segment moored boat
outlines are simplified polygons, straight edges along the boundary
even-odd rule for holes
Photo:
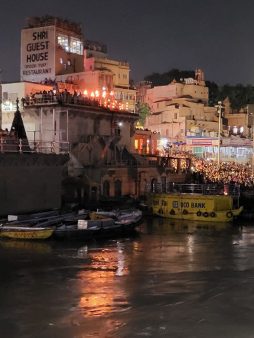
[[[89,214],[90,219],[103,219],[107,217],[113,218],[114,219],[116,223],[126,223],[124,224],[131,223],[136,223],[140,221],[142,219],[143,215],[142,211],[138,209],[114,209],[116,210],[107,211],[103,210],[99,210],[91,212]]]
[[[5,238],[19,240],[19,239],[24,240],[41,240],[46,239],[52,236],[54,230],[50,228],[29,227],[25,227],[17,226],[19,227],[11,226],[1,226],[0,229],[0,238]]]
[[[226,192],[217,189],[213,186],[205,186],[190,184],[192,185],[182,185],[180,190],[180,185],[174,185],[174,191],[160,193],[157,192],[148,194],[148,206],[152,214],[167,218],[188,220],[195,221],[218,222],[230,222],[242,212],[243,208],[244,207],[234,206],[234,196],[229,194],[228,193],[228,189]]]
[[[100,214],[98,218],[86,220],[79,220],[78,222],[71,224],[64,224],[55,228],[53,235],[54,238],[70,239],[89,240],[105,239],[124,236],[128,235],[134,232],[141,219],[141,217],[134,219],[124,217],[117,219],[107,217]]]

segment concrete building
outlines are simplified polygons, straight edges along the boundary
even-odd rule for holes
[[[35,82],[49,84],[54,84],[58,81],[58,87],[63,87],[63,83],[74,84],[73,90],[87,93],[90,96],[106,95],[105,93],[111,93],[120,109],[135,112],[136,92],[130,85],[129,75],[130,71],[129,63],[108,58],[106,46],[96,42],[85,40],[80,25],[60,18],[50,16],[34,17],[28,18],[26,27],[21,32],[21,81]]]
[[[80,25],[66,20],[50,16],[45,16],[43,17],[34,17],[28,18],[26,27],[21,32],[21,64],[20,75],[21,81],[42,82],[49,82],[55,80],[56,75],[66,74],[70,73],[83,71],[83,36]]]
[[[158,107],[157,102],[169,99],[182,98],[180,97],[190,98],[206,105],[208,104],[208,87],[205,86],[204,73],[199,69],[197,69],[195,79],[189,78],[184,79],[180,82],[173,81],[169,84],[164,86],[156,86],[152,88],[147,88],[147,83],[143,84],[145,85],[140,88],[146,87],[147,89],[145,93],[145,97],[144,102],[148,104],[153,112],[157,111]]]
[[[41,83],[27,82],[17,82],[15,83],[4,83],[1,85],[2,89],[2,104],[1,108],[2,114],[2,121],[1,125],[2,129],[6,129],[10,130],[16,108],[16,100],[19,99],[20,101],[20,110],[23,115],[24,107],[22,103],[22,98],[29,97],[34,94],[45,91],[49,91],[53,89],[53,87],[49,85],[39,84]],[[26,130],[29,137],[33,138],[36,131],[36,128],[33,122],[28,122],[27,120],[26,126]]]
[[[144,193],[147,185],[151,186],[156,182],[180,181],[185,179],[185,174],[170,170],[169,166],[165,166],[158,157],[148,158],[138,155],[135,151],[135,125],[138,118],[137,114],[118,111],[112,111],[96,106],[70,103],[70,101],[62,101],[61,104],[55,101],[43,103],[39,100],[26,101],[23,116],[24,125],[33,122],[39,132],[40,139],[36,147],[42,151],[43,145],[53,141],[55,145],[54,151],[59,153],[66,150],[64,146],[66,141],[70,146],[70,160],[68,166],[69,175],[64,184],[67,192],[65,195],[67,199],[76,198],[81,205],[87,205],[87,201],[94,202],[102,198],[114,198],[126,196],[139,196]]]
[[[59,76],[56,77],[57,81],[64,82],[73,83],[78,86],[81,92],[87,92],[88,95],[94,94],[100,96],[110,92],[111,94],[117,102],[119,109],[135,112],[136,96],[136,90],[130,86],[130,78],[129,80],[130,67],[127,62],[119,61],[108,58],[107,53],[107,47],[97,42],[89,41],[85,41],[84,58],[84,71],[79,73],[75,73]]]
[[[218,123],[217,108],[208,106],[208,89],[205,85],[204,76],[202,70],[196,70],[196,79],[183,79],[182,83],[173,82],[166,86],[160,86],[152,88],[146,90],[145,101],[151,107],[151,113],[147,118],[146,123],[146,127],[161,135],[160,152],[165,148],[166,144],[180,146],[185,149],[190,149],[195,153],[199,153],[200,149],[187,142],[188,136],[193,138],[200,137],[205,138],[218,137]]]
[[[22,30],[21,53],[21,83],[5,84],[2,87],[3,106],[3,128],[10,128],[14,110],[14,102],[19,99],[23,122],[26,127],[30,152],[50,152],[58,154],[69,152],[68,173],[64,182],[66,201],[75,200],[83,206],[88,201],[97,201],[100,197],[111,198],[117,198],[128,195],[139,196],[146,190],[148,184],[151,188],[157,182],[181,181],[185,179],[185,173],[178,173],[156,156],[152,156],[148,159],[135,151],[135,126],[139,116],[135,112],[135,90],[130,88],[129,73],[130,69],[128,63],[109,59],[106,54],[104,49],[95,49],[91,43],[86,43],[85,58],[83,52],[83,38],[79,26],[58,18],[48,17],[41,18],[30,18],[26,27]],[[101,105],[100,99],[108,100],[104,93],[109,93],[112,101],[118,101],[122,107]],[[82,84],[87,85],[82,92],[77,95],[77,89],[83,90]],[[147,152],[153,154],[154,146],[150,146]],[[68,85],[72,86],[70,91]]]

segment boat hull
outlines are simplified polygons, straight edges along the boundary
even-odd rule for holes
[[[54,230],[53,238],[58,239],[70,239],[87,241],[94,240],[106,239],[124,236],[134,233],[137,226],[139,222],[126,223],[120,222],[122,223],[118,223],[111,219],[99,219],[95,220],[89,220],[85,221],[85,228],[79,228],[75,225],[66,226],[66,225],[60,227]]]
[[[166,218],[207,222],[230,222],[241,213],[243,209],[242,207],[235,209],[233,207],[233,201],[230,196],[218,195],[213,195],[209,196],[197,194],[154,194],[149,197],[149,205],[151,213],[158,216]]]
[[[0,230],[0,238],[14,239],[17,240],[41,240],[46,239],[52,236],[53,232],[53,229],[37,228],[26,228],[16,227],[18,228],[10,227],[2,227]]]

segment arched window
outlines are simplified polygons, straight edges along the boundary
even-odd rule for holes
[[[115,192],[115,196],[121,196],[122,194],[122,182],[120,180],[116,180],[114,184]]]
[[[110,193],[110,185],[109,180],[108,182],[107,180],[103,182],[103,196],[108,197],[109,197]]]

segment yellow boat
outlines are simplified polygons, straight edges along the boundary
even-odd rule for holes
[[[31,227],[5,226],[1,226],[0,229],[0,238],[18,239],[25,240],[40,240],[49,238],[53,233],[54,230],[50,228],[39,228]]]
[[[196,221],[217,222],[230,222],[243,211],[243,207],[233,208],[233,197],[229,195],[224,195],[212,194],[208,195],[200,193],[185,193],[173,192],[171,193],[150,193],[148,196],[148,205],[152,214],[167,218]]]

